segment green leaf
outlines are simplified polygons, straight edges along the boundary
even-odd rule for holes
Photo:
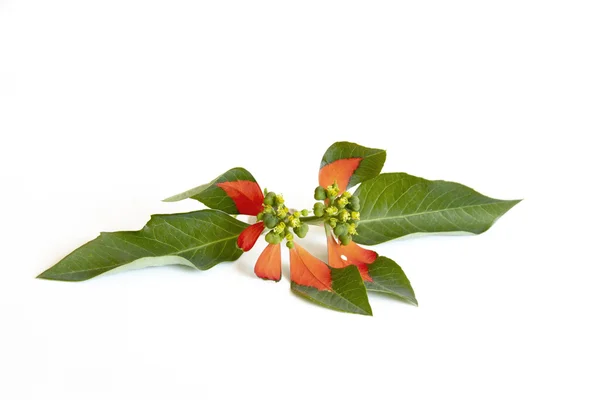
[[[188,213],[165,215],[154,215],[142,230],[110,233],[101,233],[100,236],[78,248],[55,265],[38,276],[38,278],[66,281],[79,281],[86,280],[119,267],[128,268],[140,268],[149,266],[182,265],[204,270],[208,269],[221,262],[237,260],[243,252],[236,245],[238,235],[248,225],[222,212],[213,210],[202,210]]]
[[[369,148],[350,142],[336,142],[328,148],[323,157],[320,166],[321,169],[327,165],[342,159],[357,158],[361,158],[360,164],[350,177],[347,188],[350,188],[360,183],[377,176],[381,171],[386,159],[386,154],[385,150]]]
[[[353,239],[358,243],[372,245],[388,241],[409,234],[422,232],[427,233],[461,231],[479,234],[490,228],[495,221],[521,200],[500,200],[487,197],[461,184],[444,181],[432,181],[402,173],[386,173],[362,184],[354,194],[359,197],[361,206],[358,233]]]
[[[361,276],[356,266],[352,265],[345,268],[330,268],[332,280],[332,291],[322,290],[307,286],[299,285],[293,282],[291,284],[291,289],[296,293],[316,303],[331,309],[344,312],[366,315],[372,315],[372,311],[368,299],[365,286]]]
[[[162,201],[169,202],[175,202],[190,198],[194,199],[206,205],[207,207],[223,211],[229,214],[238,214],[238,209],[233,199],[221,188],[216,184],[227,182],[244,181],[257,182],[250,172],[243,168],[237,167],[229,170],[218,177],[209,183],[202,185],[179,194],[168,198]]]
[[[413,305],[418,305],[413,289],[407,277],[400,266],[394,261],[386,257],[380,256],[368,267],[370,277],[374,280],[371,282],[365,281],[366,290],[371,291],[385,293],[399,298]]]

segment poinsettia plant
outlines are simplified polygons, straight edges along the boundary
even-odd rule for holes
[[[371,291],[384,293],[411,304],[418,304],[411,284],[400,266],[394,261],[360,245],[374,245],[410,234],[460,231],[478,234],[487,230],[501,216],[521,200],[496,200],[455,182],[428,180],[403,173],[381,173],[386,157],[385,150],[364,147],[351,142],[337,142],[328,148],[322,159],[312,208],[299,210],[288,208],[282,195],[261,188],[250,172],[243,168],[233,168],[210,182],[169,198],[164,201],[196,200],[210,208],[192,212],[167,215],[156,215],[139,231],[105,233],[80,247],[37,277],[46,279],[68,281],[83,281],[115,269],[165,265],[184,265],[204,271],[222,262],[233,261],[252,248],[263,234],[267,244],[255,263],[254,273],[263,280],[280,281],[282,274],[281,246],[284,241],[289,253],[291,290],[325,307],[344,312],[372,315],[367,293]],[[296,238],[305,238],[310,225],[324,231],[328,252],[327,260],[321,260],[304,249]],[[256,217],[256,222],[250,225],[237,219],[238,214]]]

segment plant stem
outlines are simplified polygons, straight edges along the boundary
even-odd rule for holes
[[[310,216],[308,217],[300,217],[300,220],[303,222],[310,222],[320,220],[324,219],[322,218],[324,217]]]
[[[307,223],[311,225],[321,225],[323,222],[323,217],[311,216],[307,217],[300,217],[300,219],[302,222]]]

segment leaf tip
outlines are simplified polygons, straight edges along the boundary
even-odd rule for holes
[[[51,270],[49,269],[44,271],[35,277],[35,279],[50,280],[56,280],[52,273],[48,272]]]

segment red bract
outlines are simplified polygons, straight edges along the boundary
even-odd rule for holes
[[[253,247],[260,236],[264,229],[264,223],[261,221],[252,225],[251,225],[243,231],[239,236],[237,242],[237,246],[245,252],[249,251]]]
[[[218,183],[217,186],[224,190],[229,197],[233,200],[240,214],[256,216],[261,212],[263,207],[264,195],[258,183],[250,181],[231,181],[227,182]],[[264,223],[261,221],[247,227],[239,236],[237,242],[237,246],[245,252],[250,250],[254,246],[264,229]]]
[[[320,169],[319,176],[319,185],[324,188],[328,187],[336,182],[341,192],[343,192],[347,189],[350,179],[361,163],[362,158],[347,158],[345,159],[340,159],[324,166]]]
[[[258,183],[249,181],[231,181],[217,184],[234,202],[237,208],[241,214],[256,216],[263,210],[264,195]],[[257,260],[254,270],[256,275],[262,279],[278,281],[281,279],[281,265],[280,244],[268,244]],[[237,246],[245,252],[252,249],[265,228],[263,221],[259,221],[243,230],[239,236],[237,242]]]
[[[291,280],[297,284],[316,288],[320,290],[331,290],[331,272],[326,264],[309,253],[303,248],[297,244],[295,244],[294,248],[290,249],[290,270]]]
[[[256,182],[248,181],[231,181],[229,182],[223,182],[216,185],[225,191],[228,196],[233,200],[240,214],[255,216],[261,212],[264,196],[260,187]]]
[[[257,276],[263,279],[268,280],[279,281],[281,278],[281,255],[280,244],[268,244],[257,260],[254,271]]]
[[[378,257],[377,253],[371,250],[365,249],[352,242],[344,246],[340,245],[334,236],[331,232],[327,232],[328,248],[328,262],[331,267],[336,268],[343,268],[352,265],[356,265],[364,281],[373,281],[369,274],[369,265],[373,263]]]

